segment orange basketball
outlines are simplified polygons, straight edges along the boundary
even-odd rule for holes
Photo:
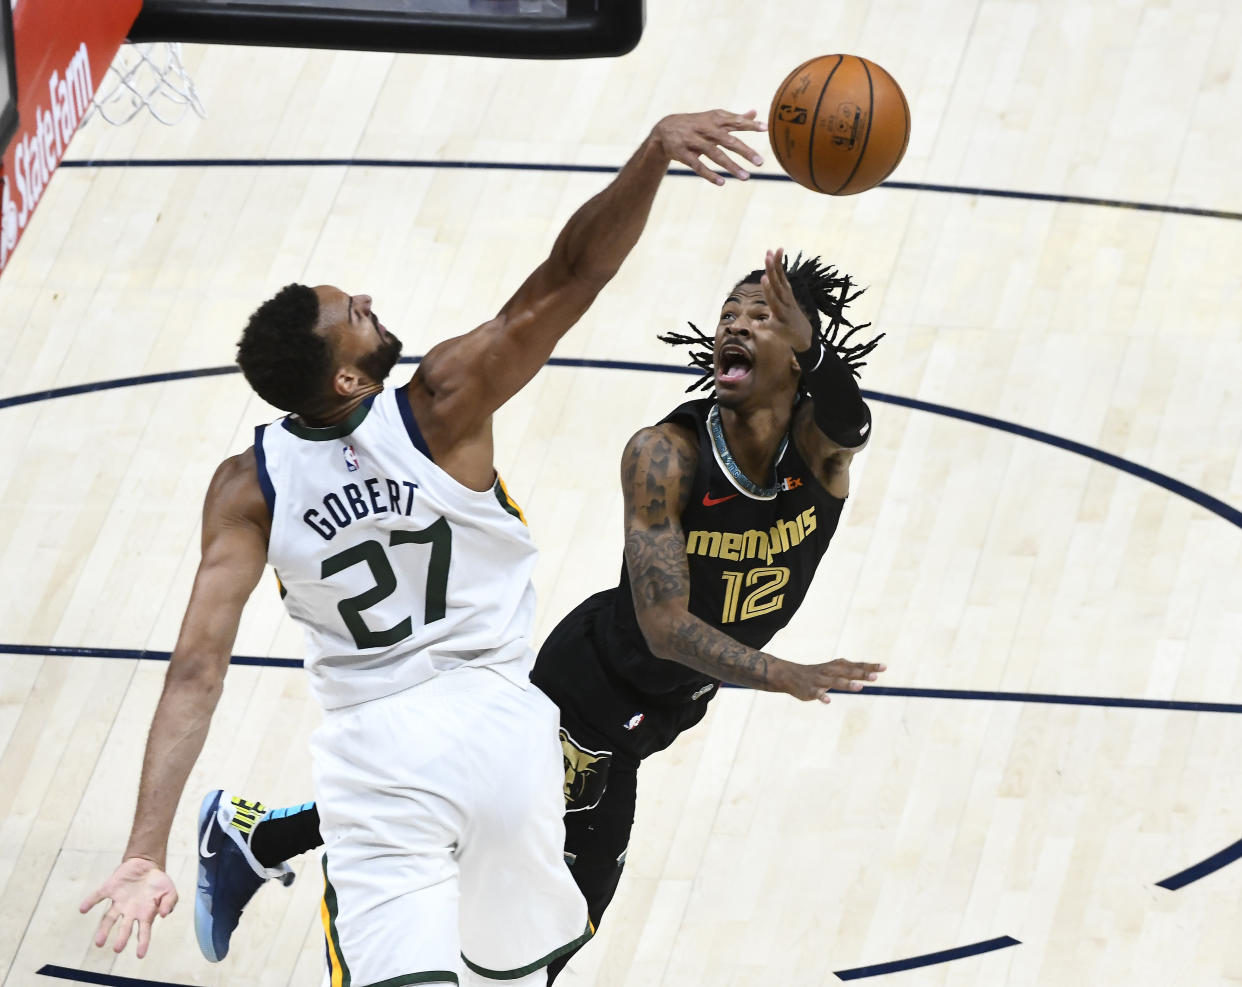
[[[858,56],[836,54],[816,57],[799,66],[784,79],[773,99],[768,120],[770,144],[780,165],[791,178],[808,189],[832,195],[850,195],[870,189],[888,177],[901,160],[907,147],[910,124],[909,108],[901,88],[889,73],[873,62]]]

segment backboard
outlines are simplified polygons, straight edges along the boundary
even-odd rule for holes
[[[643,0],[146,0],[130,35],[130,41],[175,41],[532,58],[574,58],[619,56],[633,49],[641,37],[644,21]]]
[[[0,0],[6,16],[11,14],[11,36],[7,19],[0,18],[13,51],[6,50],[2,113],[0,124],[15,127],[3,150],[0,196],[0,272],[2,272],[91,100],[92,95],[138,13],[142,0],[14,0]]]

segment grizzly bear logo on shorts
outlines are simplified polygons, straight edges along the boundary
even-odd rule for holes
[[[565,774],[564,791],[567,812],[594,808],[601,800],[606,787],[608,770],[612,755],[611,751],[597,751],[586,748],[569,735],[562,727],[559,731],[562,748]]]

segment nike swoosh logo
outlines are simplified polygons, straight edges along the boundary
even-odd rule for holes
[[[702,502],[705,507],[711,507],[735,498],[738,494],[736,493],[722,497],[716,498],[712,498],[709,492],[705,492]]]
[[[215,856],[216,852],[208,850],[208,843],[212,831],[214,820],[214,814],[209,818],[200,845],[200,856],[204,858],[210,858]]]

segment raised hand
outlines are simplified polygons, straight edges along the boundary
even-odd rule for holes
[[[829,691],[858,692],[866,682],[875,681],[879,674],[886,670],[886,665],[877,663],[863,663],[844,660],[835,660],[824,663],[811,665],[796,665],[784,691],[803,701],[816,700],[825,703],[831,702]]]
[[[698,113],[669,115],[656,124],[652,134],[660,143],[668,158],[680,162],[705,179],[717,185],[723,185],[726,180],[703,162],[704,156],[740,180],[749,179],[749,172],[730,155],[760,166],[763,158],[752,148],[731,134],[738,131],[766,131],[766,123],[756,119],[756,110],[741,115],[723,110],[712,110]]]
[[[93,943],[99,947],[104,947],[115,925],[118,931],[113,949],[120,954],[128,943],[134,924],[138,924],[137,957],[142,959],[148,950],[153,922],[156,916],[167,917],[176,905],[178,898],[174,885],[166,873],[152,861],[132,856],[123,862],[103,885],[81,903],[80,911],[84,914],[105,899],[110,899],[110,905],[102,916]]]
[[[813,343],[812,324],[797,303],[785,270],[783,247],[765,252],[765,272],[760,282],[772,319],[771,327],[778,331],[794,350],[801,352],[808,350]]]

